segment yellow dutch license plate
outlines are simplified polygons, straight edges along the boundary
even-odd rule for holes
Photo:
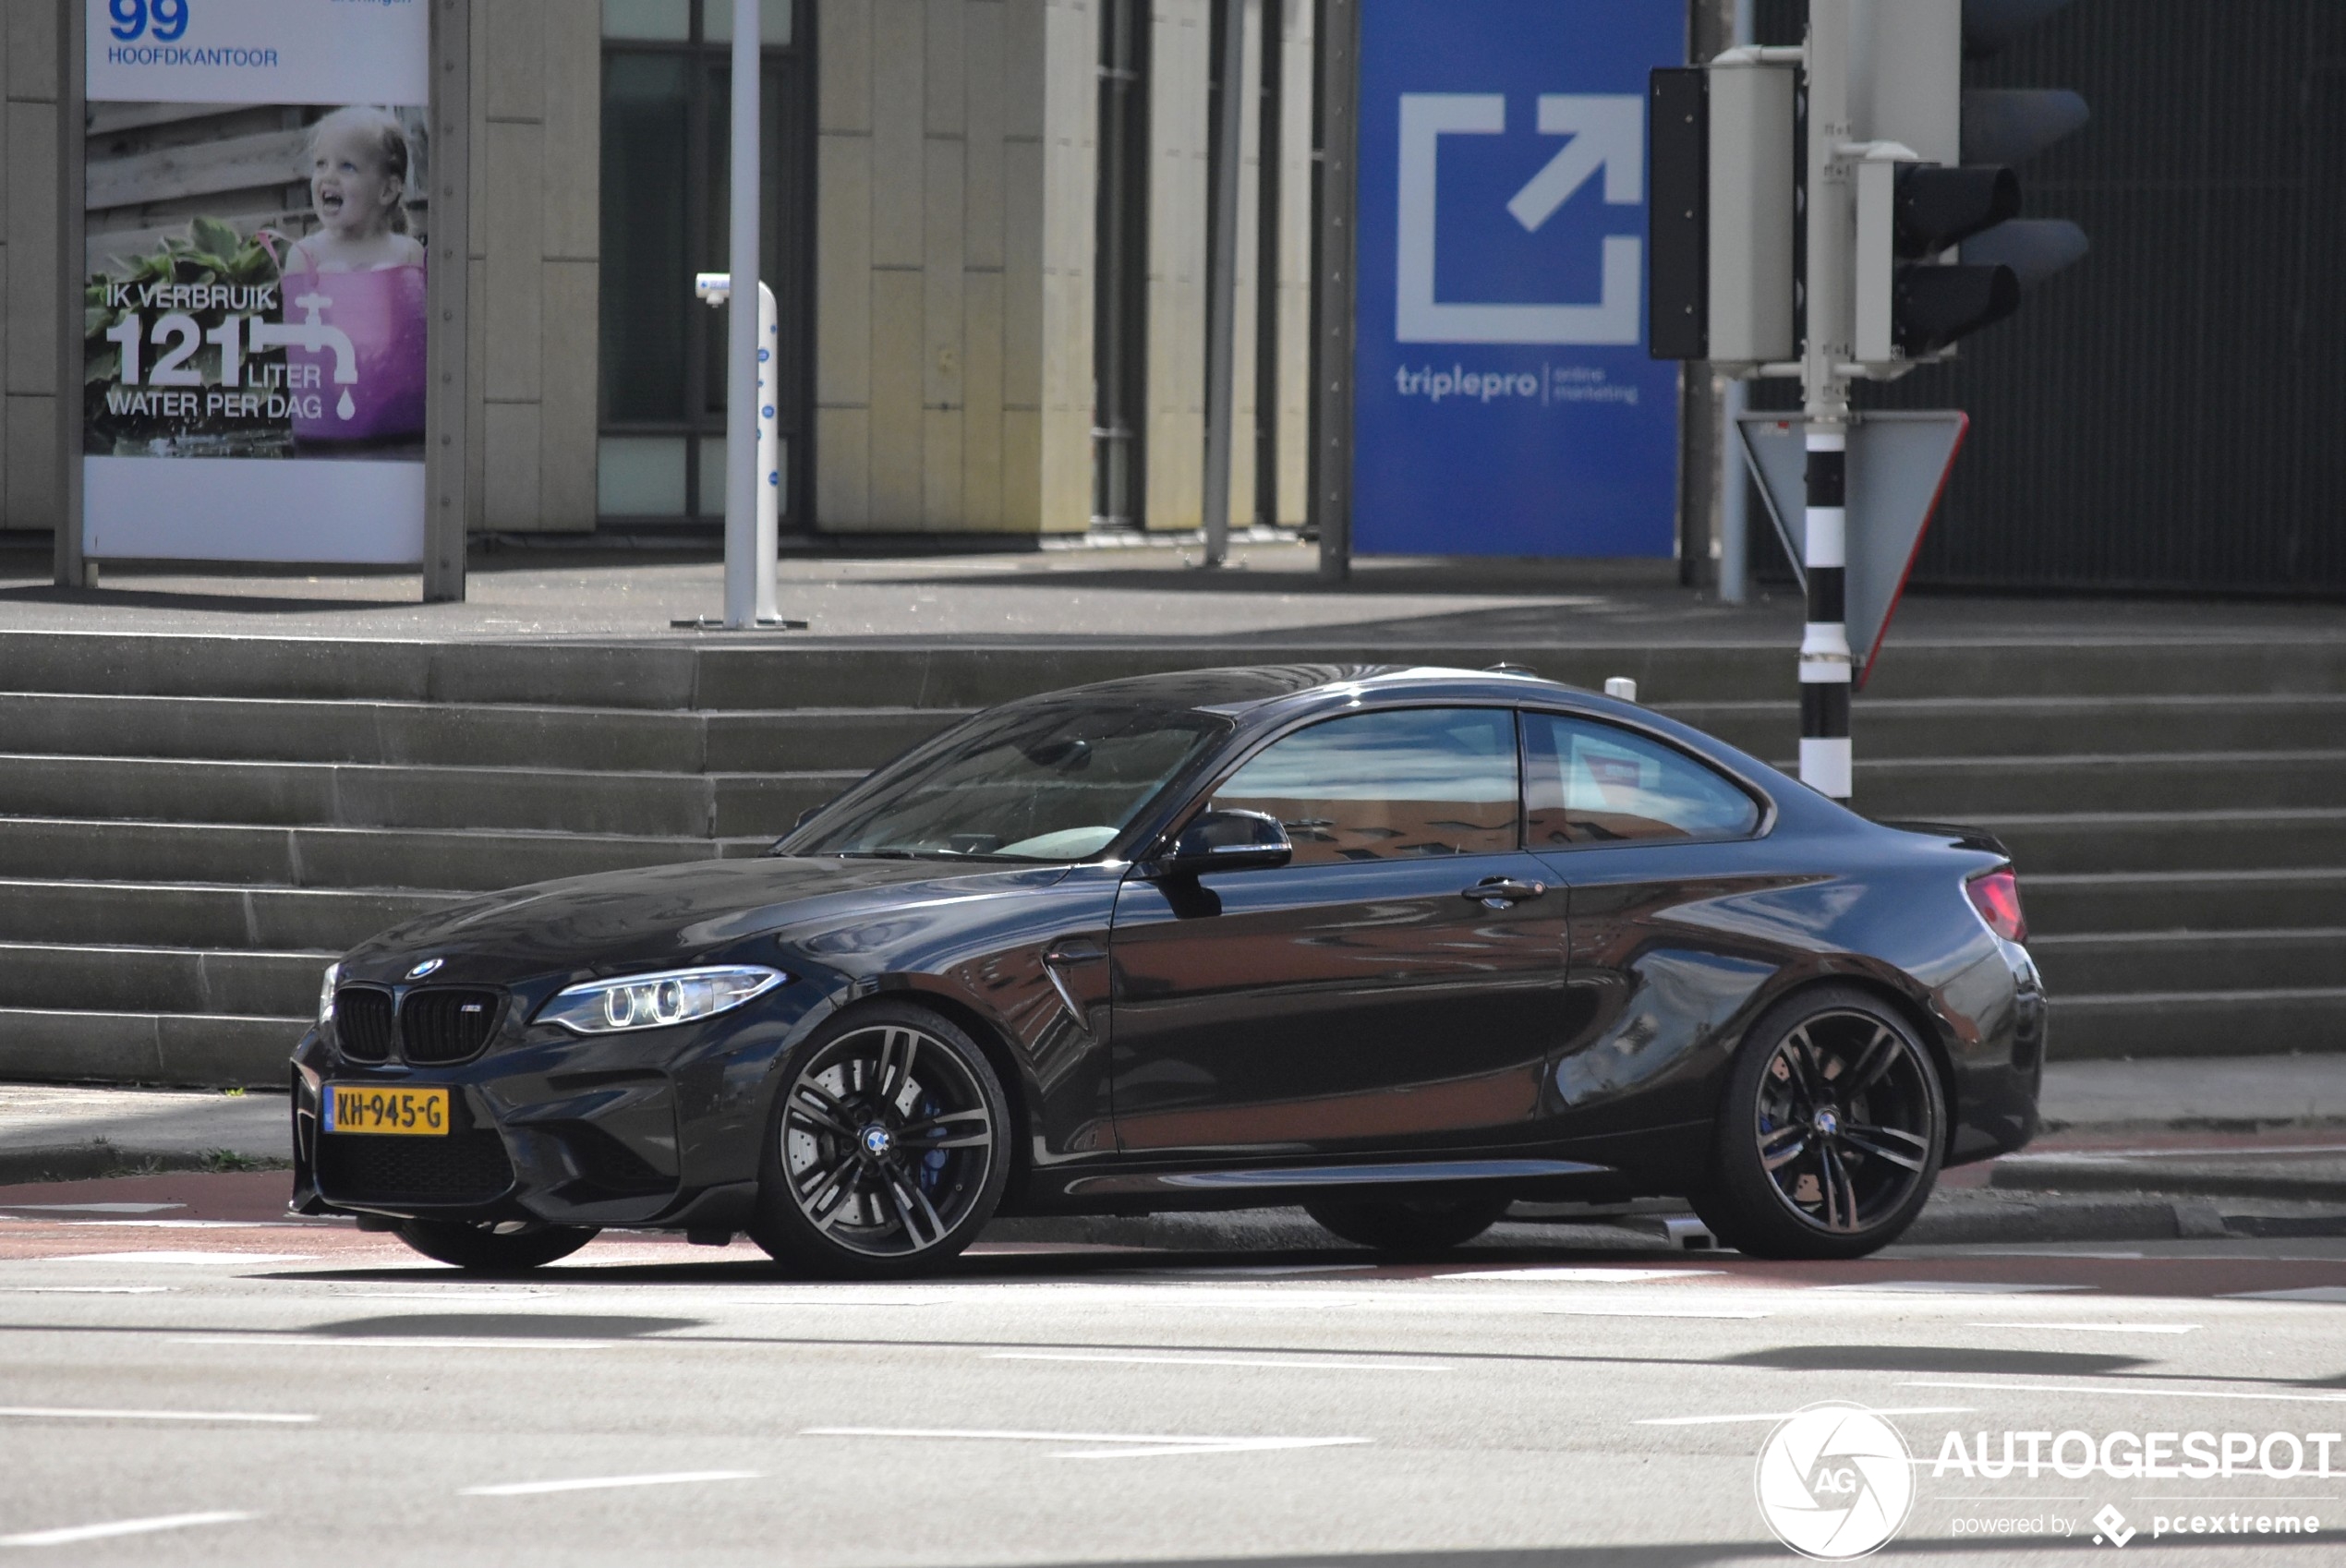
[[[328,1085],[326,1095],[324,1130],[331,1132],[445,1137],[450,1131],[449,1091],[444,1088],[417,1088],[396,1089],[368,1086]]]

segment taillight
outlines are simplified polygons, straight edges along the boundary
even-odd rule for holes
[[[1990,930],[2004,940],[2025,944],[2028,931],[2021,905],[2015,873],[2008,866],[1972,877],[1965,886],[1971,901]]]

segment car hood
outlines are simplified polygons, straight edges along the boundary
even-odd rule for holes
[[[1068,874],[1065,865],[1012,866],[992,862],[981,868],[926,861],[775,857],[698,862],[600,874],[530,886],[469,899],[387,930],[354,949],[344,961],[345,980],[400,981],[417,963],[438,958],[435,981],[503,983],[555,971],[616,971],[686,962],[732,944],[787,927],[825,928],[931,900],[1005,895],[1050,886]]]

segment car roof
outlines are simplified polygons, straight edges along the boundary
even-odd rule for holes
[[[1561,694],[1569,688],[1522,670],[1479,670],[1428,666],[1295,664],[1218,668],[1154,673],[1098,682],[1054,694],[1055,697],[1131,702],[1155,706],[1205,709],[1236,717],[1264,705],[1329,688],[1374,689],[1422,682],[1486,686],[1492,694],[1504,696]]]

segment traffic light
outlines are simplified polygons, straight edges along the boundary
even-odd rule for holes
[[[1933,356],[1961,338],[2014,313],[2026,291],[2081,257],[2088,247],[2083,231],[2066,220],[2021,218],[2022,189],[2013,167],[2078,128],[2089,115],[2084,99],[2067,89],[1961,89],[1962,61],[1985,57],[2066,6],[2072,0],[1916,0],[1880,9],[1867,43],[1874,111],[1864,132],[1871,138],[1856,178],[1856,233],[1854,358],[1874,367]]]

